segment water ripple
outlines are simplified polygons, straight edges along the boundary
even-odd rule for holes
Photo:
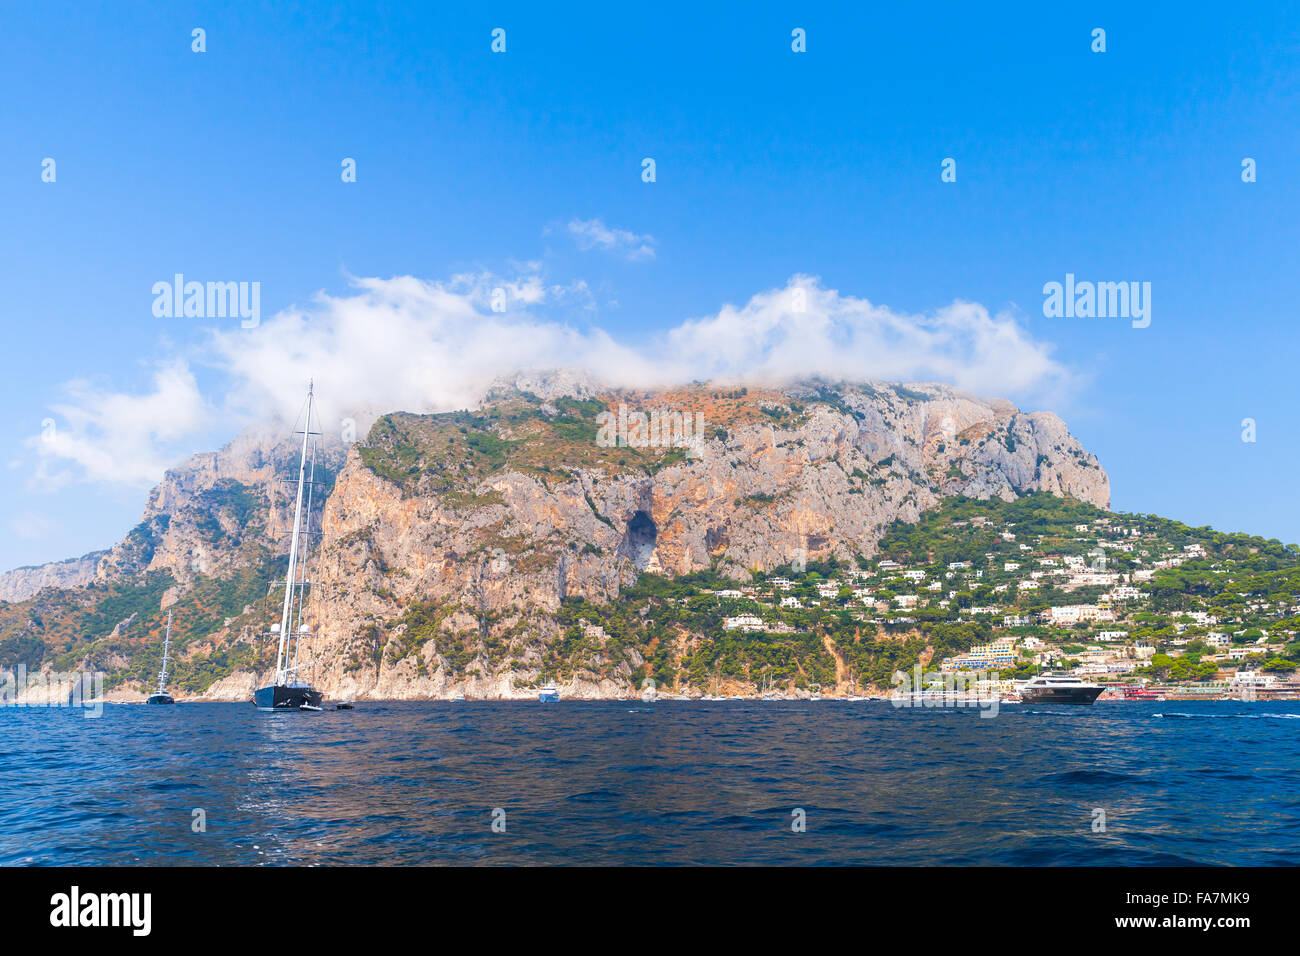
[[[1295,865],[1300,858],[1300,803],[1289,786],[1300,764],[1300,745],[1287,722],[1300,717],[1296,704],[1128,703],[1079,708],[1008,707],[992,721],[973,711],[899,710],[880,702],[691,703],[564,702],[543,707],[534,703],[363,703],[344,713],[261,714],[244,704],[182,704],[172,709],[109,705],[98,720],[51,709],[0,709],[0,864],[117,865],[533,864],[1214,865]]]

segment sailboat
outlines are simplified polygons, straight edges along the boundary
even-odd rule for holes
[[[175,703],[174,698],[165,691],[165,685],[169,646],[169,642],[172,619],[172,614],[169,610],[165,632],[162,663],[158,680],[158,687],[157,692],[153,694],[147,699],[146,703],[152,705],[166,705]]]
[[[305,591],[307,586],[304,539],[308,537],[314,487],[315,447],[310,438],[320,432],[312,432],[313,386],[309,383],[297,486],[293,526],[280,623],[271,625],[271,632],[278,640],[276,669],[273,683],[255,690],[252,702],[262,711],[321,711],[322,694],[299,676],[298,654],[301,637],[309,631],[303,620]],[[306,518],[304,522],[304,491],[307,497]]]

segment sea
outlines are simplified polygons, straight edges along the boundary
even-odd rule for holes
[[[97,718],[69,708],[0,707],[0,864],[293,866],[352,865],[1298,865],[1300,857],[1300,703],[1100,702],[1092,706],[1003,705],[992,718],[975,709],[897,708],[886,701],[662,701],[358,702],[353,710],[263,714],[249,704],[105,705]]]

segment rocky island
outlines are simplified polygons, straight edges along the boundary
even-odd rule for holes
[[[432,414],[393,412],[376,417],[364,438],[346,445],[338,433],[324,438],[320,539],[310,558],[309,648],[316,685],[335,698],[530,697],[538,685],[555,680],[569,697],[629,697],[649,675],[682,692],[701,692],[691,677],[691,658],[717,634],[698,633],[645,600],[632,622],[614,625],[653,581],[748,582],[780,569],[813,565],[865,566],[888,530],[954,497],[1008,501],[1040,492],[1106,509],[1110,495],[1107,474],[1053,413],[1023,413],[1006,401],[980,399],[932,383],[698,383],[642,392],[608,387],[580,373],[526,375],[494,386],[474,409]],[[244,700],[274,658],[266,631],[277,610],[269,588],[284,560],[280,532],[289,505],[279,484],[294,454],[291,438],[250,430],[216,453],[198,455],[168,473],[150,495],[141,523],[110,550],[57,569],[23,569],[0,578],[0,668],[104,671],[112,700],[142,697],[159,662],[163,620],[171,609],[178,697]],[[753,690],[763,678],[746,665],[725,677],[728,687]]]

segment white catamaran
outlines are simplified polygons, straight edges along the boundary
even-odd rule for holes
[[[313,502],[315,457],[315,444],[310,439],[319,432],[312,432],[313,387],[309,384],[298,477],[294,518],[280,623],[271,625],[272,634],[278,638],[277,664],[273,683],[255,690],[253,701],[260,711],[320,711],[322,695],[298,675],[300,638],[309,630],[303,621],[305,592],[308,586],[305,555]],[[307,499],[304,519],[304,491]]]
[[[170,634],[172,619],[172,614],[169,610],[165,633],[162,663],[158,680],[158,687],[157,692],[151,695],[147,700],[147,704],[154,705],[175,704],[173,697],[166,692],[165,686]]]

